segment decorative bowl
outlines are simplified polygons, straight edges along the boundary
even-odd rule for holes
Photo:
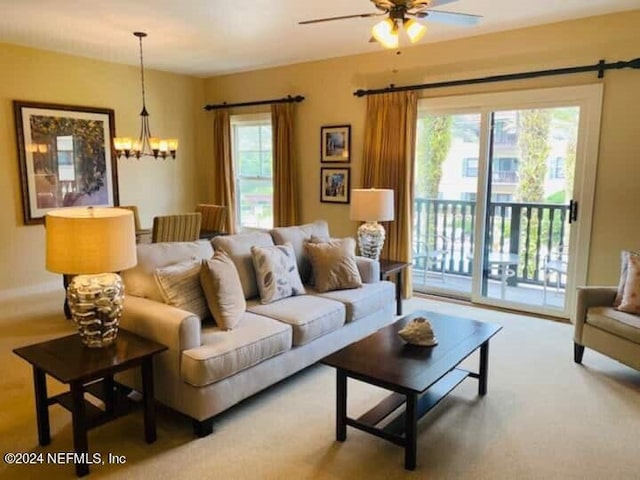
[[[403,340],[412,345],[425,346],[433,346],[437,344],[437,340],[435,336],[430,322],[424,317],[416,317],[402,329],[398,333]]]

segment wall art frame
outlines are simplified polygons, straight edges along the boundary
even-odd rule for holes
[[[350,167],[344,167],[336,168],[324,167],[321,170],[320,201],[324,203],[341,203],[348,204],[350,201]]]
[[[349,163],[351,159],[350,151],[351,139],[351,129],[350,125],[333,125],[331,126],[325,126],[321,127],[321,162],[326,163]]]
[[[57,208],[83,206],[119,206],[117,166],[117,158],[113,149],[113,139],[115,135],[114,109],[13,100],[18,156],[22,190],[23,218],[26,225],[43,223],[47,211]]]

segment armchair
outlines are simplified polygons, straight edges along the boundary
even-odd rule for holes
[[[576,307],[572,321],[575,325],[574,338],[574,360],[577,364],[582,362],[585,346],[595,350],[633,368],[640,370],[640,316],[622,312],[615,309],[613,304],[617,289],[616,287],[578,287]]]

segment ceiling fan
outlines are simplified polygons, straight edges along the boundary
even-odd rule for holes
[[[415,43],[423,37],[427,29],[423,24],[414,19],[419,19],[457,25],[469,26],[477,24],[482,17],[477,15],[466,14],[434,10],[432,8],[455,2],[457,0],[370,0],[380,12],[376,12],[330,17],[309,20],[298,22],[302,25],[355,18],[365,18],[381,16],[388,16],[372,27],[372,41],[377,41],[387,48],[397,48],[399,44],[399,36],[400,26],[403,27],[411,43]]]

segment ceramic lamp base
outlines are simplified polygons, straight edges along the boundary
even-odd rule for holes
[[[89,347],[96,348],[106,347],[114,342],[117,336],[119,323],[123,307],[124,295],[124,287],[121,277],[113,272],[108,274],[84,275],[78,275],[73,278],[67,290],[67,297],[73,320],[77,326],[83,343]]]
[[[358,238],[358,245],[362,256],[376,260],[379,259],[384,244],[385,236],[385,231],[383,226],[376,222],[366,222],[359,227],[357,232]]]

